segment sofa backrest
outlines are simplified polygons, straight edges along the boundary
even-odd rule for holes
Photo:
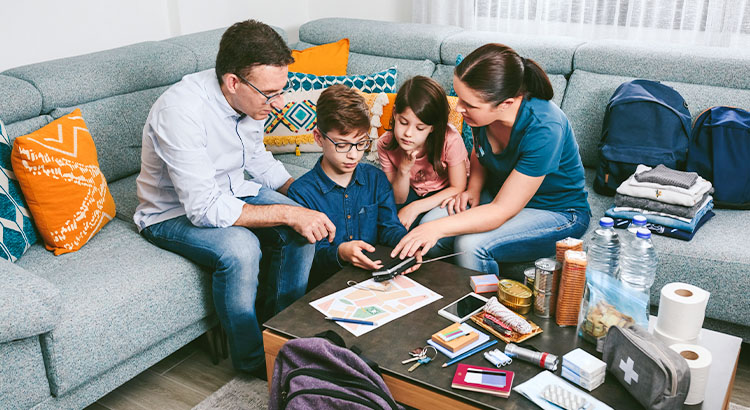
[[[143,129],[149,110],[155,101],[168,87],[181,79],[184,75],[214,67],[220,38],[225,28],[152,42],[144,42],[114,49],[14,68],[0,74],[0,95],[5,96],[0,102],[0,117],[6,125],[11,140],[40,128],[53,120],[69,113],[80,107],[96,145],[101,170],[110,183],[138,172],[140,168],[141,142]],[[283,29],[275,28],[286,41],[287,37]]]

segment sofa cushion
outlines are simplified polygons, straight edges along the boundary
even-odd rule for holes
[[[42,115],[25,120],[16,122],[11,124],[6,124],[6,128],[7,134],[11,142],[13,141],[19,136],[28,134],[50,123],[53,119],[50,115]]]
[[[549,74],[556,74],[569,75],[573,70],[573,57],[576,50],[583,42],[582,40],[559,36],[554,37],[532,36],[490,32],[475,32],[468,31],[458,33],[446,38],[441,48],[441,64],[453,65],[459,54],[466,56],[478,47],[488,43],[500,43],[511,47],[523,57],[533,59]]]
[[[746,296],[750,290],[750,255],[746,242],[737,238],[747,234],[742,231],[750,225],[750,212],[745,211],[713,209],[716,215],[699,230],[691,241],[684,241],[657,235],[652,236],[659,261],[655,282],[651,288],[651,303],[656,305],[659,301],[659,290],[666,284],[672,282],[683,282],[692,284],[711,292],[706,312],[707,317],[750,326],[750,308]],[[586,187],[593,216],[587,232],[583,238],[588,244],[605,210],[613,205],[613,198],[595,194],[592,186],[596,170],[586,168]]]
[[[49,61],[6,70],[3,74],[25,80],[38,89],[42,96],[42,113],[48,113],[54,108],[75,106],[107,97],[171,84],[177,82],[185,75],[196,71],[196,59],[193,53],[180,46],[164,42],[143,42],[119,48],[73,57]]]
[[[221,37],[226,30],[226,27],[218,29],[174,37],[162,41],[164,42],[186,48],[192,52],[195,57],[196,63],[195,72],[215,67],[216,57],[218,50]]]
[[[58,289],[50,282],[8,261],[0,261],[0,309],[0,343],[37,336],[53,329],[59,320],[61,300]]]
[[[40,347],[39,337],[35,336],[12,342],[0,344],[0,409],[31,409],[38,403],[50,397],[50,391]]]
[[[41,113],[42,103],[42,97],[38,90],[31,84],[22,80],[4,75],[0,75],[0,109],[0,119],[7,124],[37,116]]]
[[[136,180],[138,176],[138,173],[136,173],[118,180],[109,184],[110,191],[117,205],[116,216],[120,220],[131,223],[134,223],[134,214],[139,202],[136,189],[137,189]]]
[[[300,41],[317,45],[336,41],[342,38],[350,38],[350,52],[403,59],[420,60],[428,59],[436,63],[440,61],[440,50],[443,39],[455,33],[462,31],[460,27],[450,26],[403,23],[345,18],[324,18],[304,23],[299,30],[299,37]]]
[[[29,246],[36,242],[37,238],[34,226],[31,220],[28,208],[23,198],[21,189],[12,170],[10,156],[13,144],[9,138],[2,120],[0,120],[0,185],[2,189],[0,193],[0,258],[14,261],[22,255]]]
[[[55,257],[39,245],[34,245],[17,264],[54,284],[60,291],[62,303],[59,323],[52,332],[43,336],[43,349],[52,393],[60,396],[186,327],[213,313],[209,274],[182,257],[154,246],[139,235],[134,224],[114,219],[80,251]]]
[[[77,109],[67,116],[58,119],[31,134],[16,138],[11,156],[14,171],[22,190],[37,229],[47,248],[57,255],[78,250],[107,223],[115,216],[115,204],[109,192],[106,181],[99,168],[96,148],[79,109]]]
[[[663,43],[644,44],[618,40],[599,40],[585,43],[577,49],[575,56],[575,70],[629,77],[645,78],[653,80],[680,82],[733,88],[750,89],[750,76],[738,74],[750,72],[750,50],[739,48],[705,47],[698,46],[680,47]]]
[[[571,122],[580,150],[583,163],[586,167],[595,168],[598,162],[598,144],[600,140],[601,129],[606,107],[611,96],[619,85],[635,78],[593,73],[577,69],[570,78],[568,87],[562,103],[562,108]],[[743,107],[750,107],[750,90],[736,89],[694,84],[672,82],[664,81],[663,83],[677,90],[683,97],[687,103],[692,117],[697,117],[704,109],[717,105],[725,105]]]
[[[109,183],[139,171],[143,129],[151,107],[158,98],[168,87],[164,86],[106,98],[69,108],[57,108],[51,112],[52,118],[58,118],[69,113],[75,108],[80,108],[84,118],[96,145],[100,168]]]

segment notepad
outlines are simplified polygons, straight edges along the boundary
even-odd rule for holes
[[[426,341],[428,344],[436,348],[436,350],[451,359],[482,344],[486,342],[490,339],[489,335],[478,330],[465,323],[462,323],[461,326],[465,331],[469,331],[473,332],[477,334],[477,339],[473,342],[454,352],[451,351],[437,343],[431,339]]]
[[[459,364],[454,375],[451,386],[453,388],[491,394],[500,397],[508,397],[510,393],[514,376],[514,372],[464,364]]]
[[[460,323],[455,323],[437,332],[431,336],[431,340],[452,352],[457,352],[477,340],[478,336],[478,332],[469,326],[464,326]]]

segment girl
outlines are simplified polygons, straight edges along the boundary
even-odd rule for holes
[[[448,123],[449,107],[446,95],[441,86],[429,77],[415,76],[402,85],[395,99],[390,131],[382,135],[379,139],[378,153],[381,166],[393,187],[395,201],[399,210],[398,216],[402,224],[408,229],[419,222],[423,214],[464,190],[467,182],[468,156],[461,137],[456,128]]]
[[[584,186],[584,171],[573,131],[565,114],[551,101],[553,91],[547,75],[535,61],[521,57],[511,48],[498,44],[487,44],[472,52],[455,69],[453,84],[459,99],[456,110],[462,113],[467,124],[474,127],[474,148],[471,158],[471,173],[467,190],[443,201],[441,207],[426,214],[420,225],[405,236],[394,249],[393,255],[411,256],[415,253],[437,255],[455,252],[465,252],[455,258],[457,263],[464,267],[488,273],[499,274],[498,262],[514,262],[531,261],[543,256],[554,254],[556,241],[569,236],[581,237],[587,229],[590,211]]]

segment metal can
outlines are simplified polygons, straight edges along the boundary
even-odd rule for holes
[[[524,270],[524,285],[528,287],[530,289],[534,289],[534,285],[536,268],[534,267],[529,267]]]
[[[519,282],[508,279],[503,279],[499,281],[498,288],[498,299],[502,304],[520,314],[526,314],[531,311],[532,307],[531,308],[532,303],[531,299],[533,294],[530,289]]]
[[[559,262],[551,258],[540,258],[535,263],[535,275],[534,288],[542,292],[551,292],[556,293],[561,274],[561,270],[562,264]]]
[[[555,310],[557,295],[550,292],[541,292],[535,288],[534,293],[534,313],[538,316],[544,318],[549,318],[554,314]]]

